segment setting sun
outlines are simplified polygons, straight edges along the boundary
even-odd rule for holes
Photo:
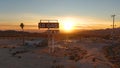
[[[66,31],[69,31],[73,29],[73,23],[70,21],[66,21],[63,26]]]
[[[64,30],[66,32],[71,32],[74,28],[75,23],[73,19],[65,19],[62,23],[62,30]]]

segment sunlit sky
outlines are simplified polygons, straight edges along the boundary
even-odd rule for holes
[[[6,27],[2,25],[18,25],[22,22],[26,25],[32,25],[37,26],[38,23],[40,19],[55,19],[59,20],[59,22],[63,24],[63,22],[67,19],[74,21],[74,27],[78,29],[95,29],[110,28],[112,24],[112,20],[111,16],[112,14],[116,14],[117,16],[116,15],[115,25],[116,23],[117,27],[120,27],[120,0],[0,0],[0,24],[2,27],[0,29],[3,29],[12,28],[9,26],[10,27],[6,26]],[[16,27],[12,27],[15,29],[16,29]],[[33,27],[28,27],[31,28]]]

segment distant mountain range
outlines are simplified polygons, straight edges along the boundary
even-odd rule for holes
[[[98,30],[89,30],[79,31],[75,33],[70,34],[68,34],[73,36],[71,37],[79,37],[77,36],[82,37],[101,37],[105,38],[106,37],[110,37],[112,35],[113,31],[113,29],[102,29]],[[20,37],[24,35],[26,37],[47,37],[47,33],[45,32],[41,33],[37,33],[36,31],[36,33],[26,32],[11,30],[7,30],[3,31],[1,29],[0,33],[0,37]],[[114,30],[114,34],[116,37],[120,37],[120,28],[115,28]],[[61,33],[58,35],[62,36],[66,35]]]
[[[80,36],[89,37],[95,37],[108,38],[106,39],[111,38],[112,35],[114,35],[114,37],[118,38],[119,37],[120,39],[120,28],[115,28],[114,30],[112,29],[107,29],[93,30],[88,30],[82,31],[78,33]]]
[[[12,30],[8,30],[2,31],[1,29],[0,33],[0,37],[20,37],[24,35],[26,37],[46,37],[46,34],[42,33],[37,33],[25,32]]]
[[[76,31],[76,33],[69,34],[69,37],[70,35],[73,39],[75,37],[76,38],[87,37],[85,38],[92,37],[97,37],[106,39],[110,39],[112,36],[113,35],[115,36],[113,37],[120,38],[120,28],[115,28],[113,33],[113,29],[106,29],[92,30],[86,30],[80,31]],[[64,33],[64,35],[65,35],[65,34]]]

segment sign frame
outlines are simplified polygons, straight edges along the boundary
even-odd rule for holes
[[[39,24],[38,22],[38,26],[39,30],[41,28],[59,28],[59,25],[58,20],[40,20]]]

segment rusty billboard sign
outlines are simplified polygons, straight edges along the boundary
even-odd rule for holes
[[[59,25],[58,20],[40,20],[40,22],[38,24],[38,28],[59,28]]]

